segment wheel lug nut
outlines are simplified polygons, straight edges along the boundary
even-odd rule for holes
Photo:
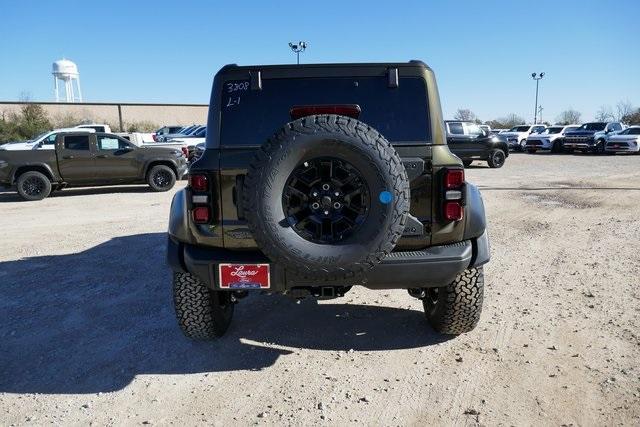
[[[311,207],[313,207],[311,208],[315,210],[318,209],[320,207],[319,203],[315,202],[313,203],[312,203]]]
[[[340,209],[341,208],[341,204],[339,202],[335,202],[333,206],[335,210],[336,209]]]
[[[317,197],[318,196],[318,192],[315,192],[315,190],[312,194],[313,197]]]
[[[328,191],[330,188],[329,184],[326,184],[326,183],[322,185],[322,189],[325,191]]]
[[[325,215],[329,215],[329,211],[327,210],[325,210],[324,213]]]
[[[334,194],[337,198],[339,196],[339,192],[336,191]]]

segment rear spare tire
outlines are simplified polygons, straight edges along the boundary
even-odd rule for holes
[[[259,247],[272,260],[295,274],[322,280],[352,277],[372,268],[392,251],[403,232],[409,207],[409,185],[406,171],[396,151],[379,132],[358,120],[336,115],[316,115],[302,118],[289,123],[264,144],[253,159],[244,182],[243,199],[245,215],[252,233]]]
[[[39,171],[29,171],[20,175],[16,183],[17,187],[17,191],[22,198],[29,201],[35,201],[45,199],[51,192],[52,187],[50,179]]]

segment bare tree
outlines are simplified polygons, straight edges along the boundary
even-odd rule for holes
[[[634,110],[633,106],[628,100],[626,101],[621,101],[617,103],[616,108],[616,120],[621,121],[622,121],[624,117],[630,115]]]
[[[623,117],[622,120],[625,123],[631,125],[640,125],[640,108],[639,108],[632,112],[631,112]]]
[[[465,121],[475,121],[477,117],[476,116],[470,109],[458,109],[454,116],[455,121],[456,120]]]
[[[517,125],[524,124],[526,120],[522,117],[514,113],[509,113],[506,117],[498,119],[498,121],[502,122],[505,127],[510,128]]]
[[[595,116],[595,120],[598,121],[602,122],[613,121],[615,120],[615,116],[610,106],[606,105],[601,105]]]
[[[569,108],[566,110],[561,112],[556,119],[556,123],[563,125],[575,124],[580,123],[581,114],[579,111]]]

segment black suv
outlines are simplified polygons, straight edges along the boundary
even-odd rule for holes
[[[333,298],[342,296],[357,284],[373,289],[404,289],[423,301],[426,317],[435,329],[446,334],[458,334],[473,330],[479,319],[483,298],[483,266],[490,258],[483,203],[477,187],[465,181],[462,161],[449,151],[434,73],[420,60],[407,63],[225,66],[215,76],[210,103],[205,151],[191,166],[188,186],[175,194],[171,207],[167,258],[172,271],[175,308],[179,324],[186,335],[201,340],[223,335],[230,323],[236,302],[253,290],[303,297]]]
[[[490,168],[499,168],[503,166],[509,154],[509,150],[506,142],[494,134],[490,134],[475,123],[462,121],[446,121],[447,141],[449,148],[452,152],[462,159],[464,166],[467,167],[475,160],[486,161]]]

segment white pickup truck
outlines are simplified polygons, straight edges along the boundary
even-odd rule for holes
[[[10,142],[0,145],[0,150],[5,150],[14,151],[18,150],[55,149],[55,145],[56,137],[59,132],[78,132],[79,128],[63,128],[61,129],[57,129],[43,133],[30,140],[24,141]],[[94,133],[96,131],[92,128],[80,128],[82,132]]]

